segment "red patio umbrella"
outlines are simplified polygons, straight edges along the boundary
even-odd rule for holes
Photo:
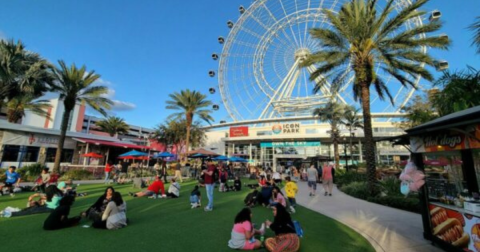
[[[80,155],[83,157],[96,158],[103,158],[103,156],[99,154],[92,152],[89,153],[84,154]]]

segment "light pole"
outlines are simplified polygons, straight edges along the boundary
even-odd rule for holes
[[[346,170],[349,171],[348,161],[347,150],[347,141],[346,137],[343,137],[344,149],[344,154],[346,165]]]
[[[355,136],[355,133],[351,131],[350,134],[350,158],[352,162],[352,166],[354,164],[353,161],[353,146],[352,141]]]

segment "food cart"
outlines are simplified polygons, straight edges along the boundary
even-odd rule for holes
[[[406,135],[400,137],[404,142],[409,141],[409,148],[412,153],[412,160],[419,170],[425,171],[425,184],[419,193],[421,205],[424,231],[424,237],[447,251],[480,251],[480,199],[479,195],[480,169],[480,105],[473,108],[445,116],[408,130]]]

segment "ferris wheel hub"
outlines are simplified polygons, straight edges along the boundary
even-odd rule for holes
[[[300,48],[302,49],[298,49],[295,53],[295,61],[298,60],[299,60],[299,63],[302,63],[307,57],[307,56],[311,55],[311,51],[309,49],[305,48]]]

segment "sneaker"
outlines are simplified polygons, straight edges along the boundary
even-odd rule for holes
[[[129,191],[128,195],[133,196],[134,196],[134,193],[130,192]]]
[[[203,209],[206,211],[212,211],[213,209],[208,207],[208,206]]]
[[[312,196],[312,193],[309,193],[309,196]]]
[[[332,196],[332,194],[329,194],[329,196]]]
[[[295,213],[295,208],[292,206],[290,206],[290,209],[291,213]]]
[[[324,196],[327,196],[328,194],[329,193],[325,192]]]
[[[11,193],[10,194],[11,197],[15,197],[15,194]]]
[[[192,205],[191,208],[192,209],[197,208],[198,205],[196,203],[192,203],[194,204],[190,204]]]
[[[266,224],[262,223],[261,228],[260,227],[259,231],[262,236],[265,234],[265,225]]]

